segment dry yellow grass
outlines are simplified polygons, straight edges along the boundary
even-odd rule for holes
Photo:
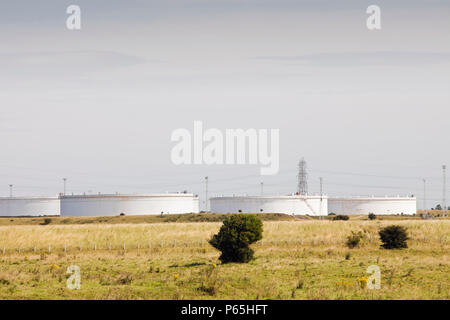
[[[73,298],[90,299],[449,299],[449,249],[450,221],[356,221],[308,221],[264,222],[264,239],[254,245],[255,260],[248,264],[218,264],[219,253],[205,242],[219,229],[221,223],[199,223],[48,225],[0,226],[0,299],[69,299]],[[384,250],[379,248],[378,232],[381,227],[394,223],[406,226],[409,233],[408,250]],[[379,265],[382,273],[382,288],[378,290],[362,289],[357,282],[358,277],[367,276],[366,269],[371,264]],[[77,265],[81,267],[82,290],[70,290],[66,288],[66,270],[69,265]],[[360,246],[349,250],[345,245],[346,238],[352,231],[362,231],[365,236]]]

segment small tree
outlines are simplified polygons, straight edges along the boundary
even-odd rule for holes
[[[241,262],[239,263],[249,262],[253,257],[254,251],[248,246],[251,244],[261,239],[262,239],[262,221],[254,215],[242,214],[237,214],[231,216],[224,220],[223,224],[219,231],[219,233],[213,236],[209,241],[211,245],[222,252],[221,256],[219,258],[222,263],[235,262]]]
[[[336,215],[338,216],[334,216],[333,219],[334,220],[342,220],[346,221],[344,220],[349,220],[349,216],[347,215]]]
[[[381,240],[383,244],[380,246],[386,249],[396,249],[407,248],[406,240],[409,239],[407,235],[406,228],[402,226],[396,225],[392,225],[384,228],[380,230],[379,235]]]
[[[49,218],[45,218],[43,222],[39,224],[42,225],[47,225],[51,223],[52,221],[53,220]]]
[[[347,238],[346,244],[348,248],[353,248],[357,247],[364,236],[364,235],[361,231],[357,232],[352,231],[352,234],[349,236]]]
[[[376,219],[376,215],[373,213],[369,213],[368,216],[369,220],[373,220]]]

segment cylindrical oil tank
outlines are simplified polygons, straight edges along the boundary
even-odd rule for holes
[[[417,204],[416,197],[353,197],[349,198],[328,198],[328,213],[352,215],[353,214],[361,214],[365,215],[371,213],[378,215],[389,215],[404,214],[408,215],[415,214],[417,209],[416,202]]]
[[[129,215],[173,214],[192,213],[199,213],[199,199],[196,195],[185,193],[175,193],[173,194],[149,194],[127,195],[114,194],[112,195],[63,195],[60,197],[61,201],[61,216],[114,216],[122,214]]]
[[[285,196],[244,196],[222,197],[214,197],[210,199],[211,212],[216,213],[279,213],[301,215],[308,215],[312,216],[327,215],[327,196],[313,196],[291,195]]]
[[[2,197],[0,200],[0,217],[25,216],[60,216],[60,200],[56,197]]]

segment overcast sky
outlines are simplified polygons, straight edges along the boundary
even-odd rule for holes
[[[422,177],[427,179],[429,207],[439,203],[442,196],[441,164],[450,162],[449,108],[450,104],[450,1],[348,1],[226,0],[142,1],[42,1],[1,1],[0,9],[0,197],[9,195],[8,183],[14,184],[14,195],[54,195],[62,191],[62,177],[68,178],[68,192],[103,192],[144,193],[188,190],[203,195],[203,177],[210,176],[210,195],[231,194],[260,194],[260,181],[265,183],[264,194],[284,194],[296,191],[296,165],[301,156],[308,162],[310,192],[317,192],[319,177],[324,177],[324,191],[330,195],[418,195],[422,207]],[[193,129],[193,120],[201,120],[206,128],[231,129],[235,128],[280,129],[280,173],[273,176],[260,176],[258,165],[173,165],[169,154],[175,144],[169,140],[172,131],[179,128]],[[69,31],[66,27],[66,7],[72,4],[81,6],[82,31]],[[366,8],[372,4],[381,6],[382,30],[368,31]]]

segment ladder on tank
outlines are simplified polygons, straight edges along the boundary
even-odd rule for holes
[[[316,216],[317,214],[313,207],[309,204],[307,199],[306,197],[302,197],[302,199],[314,215]]]

